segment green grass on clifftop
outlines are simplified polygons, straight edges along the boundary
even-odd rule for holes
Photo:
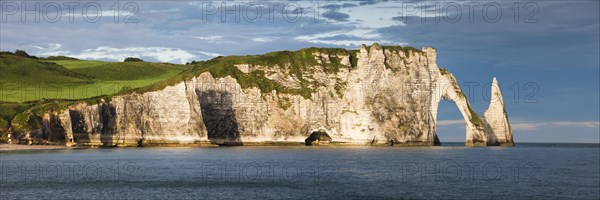
[[[187,69],[187,67],[183,65],[143,62],[112,62],[77,60],[41,60],[11,55],[0,55],[0,97],[0,101],[9,102],[18,102],[37,101],[43,99],[62,99],[69,100],[84,99],[97,96],[110,95],[123,91],[148,86],[168,79]]]
[[[237,80],[243,88],[256,87],[265,93],[275,90],[279,93],[296,94],[303,96],[305,98],[310,98],[316,87],[314,82],[305,78],[317,70],[329,73],[337,73],[342,68],[352,68],[356,65],[347,66],[340,64],[341,57],[346,56],[356,59],[356,50],[350,50],[335,48],[306,48],[296,51],[282,51],[269,53],[262,55],[236,56],[220,57],[207,61],[198,63],[195,67],[190,70],[193,74],[200,74],[204,72],[210,72],[213,77],[220,77],[231,76]],[[289,75],[300,80],[301,88],[288,88],[275,81],[265,78],[264,71],[256,70],[246,74],[237,69],[236,64],[246,64],[264,66],[268,68],[279,68],[289,70]],[[314,55],[316,53],[329,55],[330,63],[324,59]]]

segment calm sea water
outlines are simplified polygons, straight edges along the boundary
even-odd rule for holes
[[[455,199],[598,199],[600,195],[600,149],[598,144],[519,144],[513,148],[496,147],[472,148],[457,146],[403,148],[385,147],[255,147],[187,148],[123,148],[6,152],[0,154],[0,198],[5,199],[256,199]]]

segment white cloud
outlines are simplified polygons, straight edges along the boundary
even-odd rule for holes
[[[194,38],[202,40],[211,41],[219,40],[223,38],[222,36],[198,36],[194,37]]]
[[[302,40],[303,39],[307,39],[307,40],[311,39],[320,38],[324,38],[338,36],[344,35],[349,36],[358,37],[368,39],[374,39],[381,38],[380,34],[376,33],[372,30],[368,29],[358,29],[354,30],[342,30],[316,34],[307,36],[303,36],[295,37]]]
[[[70,52],[68,51],[62,50],[60,49],[64,46],[62,44],[54,43],[49,43],[45,44],[39,44],[29,45],[32,47],[36,49],[38,49],[39,50],[35,53],[33,54],[40,56],[44,56],[63,55],[70,54]]]
[[[438,120],[436,124],[440,126],[447,126],[460,124],[463,125],[465,124],[465,121],[461,119],[462,120]]]
[[[193,37],[193,38],[205,41],[211,43],[228,43],[232,44],[236,42],[231,41],[223,40],[223,36],[218,36],[212,35],[214,36],[197,36]]]
[[[406,45],[408,43],[395,41],[385,40],[383,36],[376,31],[383,28],[395,26],[407,26],[401,21],[395,20],[394,17],[398,17],[399,3],[393,1],[391,2],[379,2],[375,4],[370,4],[336,9],[336,13],[348,14],[348,18],[341,21],[336,20],[334,16],[329,19],[323,17],[327,23],[343,27],[343,30],[321,33],[310,35],[299,36],[295,38],[296,40],[315,43],[344,46],[358,46],[362,44],[374,44],[372,43]],[[330,13],[325,8],[322,12],[323,16]],[[359,2],[350,2],[354,4]]]
[[[105,60],[121,61],[128,57],[149,57],[154,59],[159,62],[184,63],[197,59],[208,59],[222,55],[217,53],[202,51],[190,51],[177,48],[159,47],[138,47],[118,48],[103,46],[93,49],[87,49],[77,53],[61,50],[62,44],[47,44],[47,47],[36,45],[31,45],[35,48],[40,49],[35,55],[42,56],[52,56],[63,55],[82,59]]]
[[[87,49],[80,53],[70,54],[66,56],[84,59],[110,60],[121,61],[128,57],[150,57],[155,59],[160,62],[185,63],[199,56],[191,53],[197,53],[205,55],[203,56],[214,57],[220,55],[218,54],[209,52],[199,51],[192,51],[192,52],[176,48],[158,47],[139,47],[117,48],[103,46],[93,49]]]
[[[542,127],[592,127],[590,128],[596,127],[600,127],[600,122],[596,121],[560,121],[538,122],[521,122],[518,121],[511,123],[511,129],[519,131],[534,131],[539,129]],[[464,120],[439,120],[437,123],[438,126],[444,126],[463,125],[465,124]]]
[[[548,122],[527,122],[517,123],[511,124],[511,126],[514,130],[531,131],[537,130],[542,127],[594,127],[598,127],[600,126],[600,122],[596,121],[552,121]]]
[[[600,126],[600,122],[596,121],[586,121],[582,122],[554,122],[555,125],[564,126],[572,126],[589,127],[596,127]]]
[[[69,12],[69,10],[63,10],[62,12],[62,16],[65,17],[72,17],[79,18],[84,17],[84,13],[85,13],[85,17],[92,21],[96,20],[97,17],[100,17],[99,21],[105,18],[108,20],[112,20],[112,17],[119,16],[134,16],[138,13],[133,13],[129,11],[120,9],[118,12],[114,10],[110,10],[104,9],[100,11],[94,9],[94,6],[90,6],[86,13],[85,10],[80,8],[79,10],[74,8],[73,12]],[[54,17],[54,13],[51,13],[47,15],[51,16],[49,17]]]
[[[181,10],[177,8],[172,8],[170,9],[155,10],[151,10],[148,12],[153,13],[169,13],[178,12]]]
[[[257,42],[270,42],[274,40],[274,38],[268,37],[260,37],[256,38],[253,38],[252,41]]]
[[[45,44],[38,44],[30,45],[33,47],[42,51],[50,51],[59,49],[63,46],[62,44],[54,43],[49,43]]]
[[[522,131],[532,131],[537,130],[540,126],[540,124],[538,123],[514,123],[510,125],[513,130]]]
[[[212,57],[223,56],[222,54],[215,53],[203,51],[192,51],[190,52],[202,54],[208,56]]]
[[[316,40],[311,40],[307,42],[318,44],[318,43],[325,44],[335,45],[344,46],[359,46],[362,44],[371,45],[369,44],[377,43],[381,43],[381,41],[379,40],[322,40],[314,39]]]
[[[296,40],[303,41],[311,43],[317,43],[337,45],[346,46],[359,46],[362,44],[385,43],[391,44],[395,42],[387,40],[383,40],[380,34],[371,29],[355,29],[351,30],[341,30],[329,32],[310,35],[306,35],[300,36],[293,38]],[[356,38],[354,39],[331,39],[336,37],[345,38]],[[406,45],[403,43],[399,45]]]
[[[388,27],[393,26],[406,26],[403,22],[395,20],[392,18],[399,16],[399,3],[394,1],[388,2],[382,2],[375,4],[344,8],[340,8],[338,12],[350,15],[346,22],[335,22],[338,23],[346,24],[354,26],[358,28],[366,28],[375,29]]]

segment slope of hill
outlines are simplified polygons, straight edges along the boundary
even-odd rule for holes
[[[188,67],[180,65],[144,62],[112,62],[77,60],[42,60],[12,55],[0,55],[0,98],[0,102],[19,102],[36,101],[42,99],[83,99],[105,95],[111,95],[125,90],[129,90],[150,85],[177,75]]]
[[[91,83],[91,80],[83,75],[69,70],[62,66],[52,62],[42,61],[34,59],[10,55],[0,55],[0,78],[0,82],[5,83],[18,83],[28,85],[33,85],[41,83],[56,84],[61,84],[72,83],[76,84],[87,83]]]
[[[88,67],[82,67],[71,70],[73,71],[88,76],[95,80],[107,81],[136,80],[149,79],[162,76],[166,74],[170,74],[173,75],[178,73],[185,68],[183,68],[173,65],[155,63],[137,62],[124,62],[122,63],[110,63]]]

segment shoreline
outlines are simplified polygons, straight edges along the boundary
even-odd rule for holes
[[[92,145],[75,145],[71,146],[54,144],[34,144],[30,145],[24,144],[10,144],[0,143],[0,152],[22,151],[33,150],[56,150],[102,148],[125,148],[172,147],[197,147],[201,148],[212,147],[258,147],[262,146],[267,147],[278,147],[297,146],[320,147],[435,147],[434,145],[414,144],[393,145],[381,144],[370,145],[349,143],[323,143],[311,145],[306,145],[300,142],[249,142],[251,143],[228,144],[195,143],[191,144],[148,144],[141,146],[115,145],[114,146]]]
[[[0,152],[22,151],[25,150],[62,150],[66,149],[81,148],[79,147],[69,147],[65,145],[36,145],[16,144],[0,144]]]
[[[31,145],[23,144],[12,144],[0,143],[0,153],[19,151],[53,150],[89,149],[106,148],[140,148],[183,147],[211,148],[228,147],[299,147],[297,146],[314,147],[318,148],[321,147],[327,148],[336,147],[379,147],[402,148],[409,148],[413,147],[416,148],[439,147],[470,147],[461,142],[447,142],[439,146],[423,145],[368,145],[346,144],[341,144],[331,143],[312,145],[308,146],[300,143],[246,143],[242,145],[227,145],[205,144],[158,144],[142,146],[104,146],[100,145],[98,146],[76,145],[72,146],[51,144],[35,144]],[[587,146],[591,145],[600,146],[600,143],[520,143],[514,146],[518,146],[525,145],[523,146],[556,145],[575,145],[573,146],[582,145]],[[498,146],[484,146],[487,147],[510,147],[509,146]]]

